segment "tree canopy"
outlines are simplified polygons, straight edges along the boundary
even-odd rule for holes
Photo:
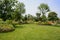
[[[17,19],[18,20],[19,19],[20,21],[22,13],[25,13],[25,7],[24,9],[25,5],[24,4],[19,2],[16,0],[0,0],[0,19],[1,17],[4,21],[8,19]]]
[[[43,4],[40,4],[38,8],[42,14],[44,14],[49,11],[50,11],[49,6],[47,4],[41,3]]]
[[[57,13],[55,12],[50,12],[48,15],[48,20],[53,21],[54,21],[58,20]]]
[[[9,19],[11,16],[11,12],[15,11],[13,9],[13,8],[17,2],[17,0],[0,0],[0,18],[2,18],[4,20]]]

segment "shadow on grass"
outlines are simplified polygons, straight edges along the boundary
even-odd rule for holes
[[[15,25],[15,28],[24,28],[24,26],[20,25]]]

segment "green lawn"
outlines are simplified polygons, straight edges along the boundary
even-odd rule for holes
[[[34,24],[26,24],[22,25],[18,25],[15,31],[6,33],[0,33],[0,40],[60,40],[60,27],[47,26]]]

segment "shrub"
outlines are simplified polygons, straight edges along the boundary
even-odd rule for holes
[[[7,32],[15,30],[16,29],[12,26],[14,25],[8,24],[0,24],[0,32]]]
[[[29,23],[29,24],[34,22],[31,20],[30,20],[26,22]]]
[[[54,26],[59,27],[60,27],[60,24],[57,24]]]
[[[5,22],[8,24],[12,24],[12,20],[6,20]]]
[[[1,18],[0,20],[0,24],[4,24],[6,22],[2,21],[2,20]]]
[[[1,21],[2,21],[1,17],[0,20]]]
[[[57,23],[60,24],[60,20],[58,20]]]
[[[14,25],[18,25],[20,23],[17,21],[12,21],[13,26]]]
[[[48,25],[52,25],[53,23],[50,21],[48,21],[44,24]]]
[[[39,21],[38,24],[45,25],[52,25],[54,24],[50,21],[43,22]]]
[[[5,23],[10,24],[12,24],[15,28],[15,25],[19,24],[18,21],[10,20],[6,20]]]
[[[0,32],[7,32],[15,30],[14,26],[10,23],[12,23],[12,20],[8,20],[4,21],[1,19],[0,20]]]

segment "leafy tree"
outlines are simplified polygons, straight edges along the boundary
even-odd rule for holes
[[[41,4],[40,5],[38,8],[43,15],[47,12],[51,11],[50,10],[48,5],[43,3]]]
[[[37,8],[41,11],[39,12],[42,13],[42,17],[41,17],[43,22],[45,19],[46,21],[46,17],[45,14],[50,11],[49,6],[47,4],[41,3],[43,4],[39,4],[41,5]]]
[[[37,21],[40,21],[40,17],[41,13],[36,13],[37,19]]]
[[[45,15],[42,15],[41,18],[42,23],[43,22],[47,21],[47,19]]]
[[[25,14],[24,21],[27,21],[28,20],[28,16],[26,15]]]
[[[0,18],[2,18],[5,22],[5,20],[10,18],[11,16],[11,12],[13,12],[13,10],[14,12],[13,7],[16,5],[14,4],[18,2],[15,0],[0,0]]]
[[[53,22],[57,20],[58,20],[57,13],[53,12],[50,12],[48,15],[48,19],[49,21],[53,21]]]
[[[29,14],[28,15],[28,20],[33,20],[33,16]]]
[[[17,3],[14,15],[14,19],[18,21],[20,21],[22,18],[22,14],[26,13],[25,12],[25,7],[24,9],[25,5],[24,4],[19,2],[20,3]]]

